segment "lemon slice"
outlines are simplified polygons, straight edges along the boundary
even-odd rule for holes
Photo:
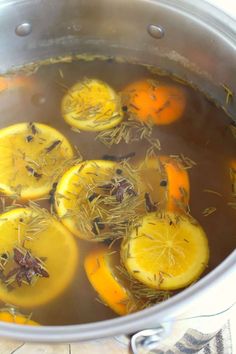
[[[0,291],[0,298],[3,302],[27,308],[30,308],[44,304],[52,300],[64,291],[70,283],[75,274],[78,261],[78,252],[76,243],[73,237],[63,225],[47,213],[29,208],[18,208],[2,214],[0,218],[0,266],[1,270]],[[38,272],[30,266],[30,272],[26,274],[27,266],[19,264],[20,260],[17,250],[24,255],[24,260],[30,255],[31,262],[33,257],[33,263],[35,267],[40,266]],[[46,273],[39,274],[43,268]],[[38,260],[36,266],[34,259]],[[28,256],[25,255],[28,250]]]
[[[123,118],[122,108],[119,96],[115,92],[111,87],[104,82],[94,79],[85,79],[77,83],[69,89],[68,93],[63,97],[62,104],[62,114],[66,122],[73,127],[83,130],[90,131],[100,131],[112,128],[119,124]]]
[[[172,290],[181,288],[190,284],[200,277],[207,265],[209,254],[208,243],[207,238],[202,228],[194,220],[190,220],[186,217],[168,213],[158,216],[155,212],[144,217],[138,230],[133,231],[127,240],[122,241],[121,253],[124,264],[127,270],[133,277],[149,287],[165,290]]]
[[[124,315],[128,313],[128,304],[130,300],[130,297],[127,292],[123,286],[116,277],[112,269],[109,253],[111,253],[111,250],[105,247],[102,247],[91,251],[85,258],[84,265],[87,276],[91,284],[98,294],[102,301],[109,306],[112,310],[120,315]]]
[[[65,162],[69,159],[73,157],[73,150],[70,144],[62,134],[53,128],[44,124],[34,123],[20,123],[0,130],[0,190],[5,194],[11,196],[15,195],[20,199],[36,199],[48,194],[51,188],[52,184],[58,176],[57,175]]]
[[[13,323],[18,324],[35,326],[39,326],[39,323],[38,323],[23,315],[19,314],[14,314],[7,311],[0,311],[0,321],[5,322]]]
[[[109,238],[116,238],[120,237],[125,233],[128,226],[137,217],[136,212],[140,204],[145,202],[139,193],[136,178],[126,167],[112,161],[98,160],[89,160],[81,163],[73,167],[64,174],[58,183],[55,195],[55,208],[63,224],[74,234],[80,238],[92,241],[100,241]]]

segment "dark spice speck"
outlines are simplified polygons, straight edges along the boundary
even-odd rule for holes
[[[166,187],[167,185],[167,181],[166,180],[162,180],[160,183],[161,188],[162,187]]]
[[[122,169],[117,169],[116,172],[116,174],[121,175],[123,173]]]
[[[26,138],[27,143],[28,142],[32,142],[33,140],[33,136],[32,135],[28,135]]]
[[[98,196],[98,194],[94,192],[95,193],[93,193],[88,197],[88,201],[91,202]]]
[[[92,222],[92,232],[96,235],[98,235],[98,230],[103,230],[105,227],[104,223],[102,223],[102,221],[101,217],[96,217]]]

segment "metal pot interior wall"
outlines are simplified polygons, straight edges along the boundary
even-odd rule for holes
[[[235,109],[236,103],[231,100],[226,104],[227,87],[232,91],[236,91],[236,39],[235,22],[204,1],[184,0],[128,0],[92,0],[88,1],[84,0],[4,0],[0,6],[0,72],[3,73],[17,66],[53,57],[86,53],[96,55],[117,56],[133,61],[156,66],[160,69],[176,75],[198,87],[208,95],[225,107],[228,112],[232,114]],[[150,27],[156,25],[161,28]]]

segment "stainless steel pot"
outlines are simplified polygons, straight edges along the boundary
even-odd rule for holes
[[[236,21],[202,0],[47,0],[2,0],[0,4],[0,74],[16,67],[31,62],[69,55],[88,54],[99,56],[114,56],[135,62],[153,65],[166,72],[172,73],[196,86],[221,105],[232,116],[236,110],[236,102],[229,94],[229,90],[236,93]],[[0,323],[0,335],[28,341],[66,342],[133,333],[143,330],[152,329],[133,336],[132,343],[134,350],[141,343],[151,346],[155,341],[162,339],[164,343],[172,344],[185,333],[188,328],[194,328],[213,336],[224,322],[233,306],[236,295],[232,285],[236,283],[236,253],[234,252],[214,270],[194,285],[165,302],[128,316],[90,324],[55,327],[30,327]]]

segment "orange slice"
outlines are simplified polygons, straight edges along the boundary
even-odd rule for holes
[[[14,314],[7,311],[0,311],[0,321],[5,322],[13,323],[18,324],[35,326],[39,326],[39,323],[36,322],[30,319],[23,315],[19,314]]]
[[[167,213],[160,215],[152,213],[142,219],[139,229],[132,232],[128,238],[123,240],[121,248],[121,254],[123,262],[129,274],[142,283],[149,287],[164,290],[173,290],[182,288],[197,280],[205,269],[208,263],[209,253],[207,237],[199,224],[191,219],[171,213]]]
[[[186,170],[178,161],[173,158],[166,156],[147,158],[141,165],[139,171],[142,182],[142,189],[148,193],[154,205],[162,209],[172,211],[184,211],[189,202],[189,196],[190,186],[188,174]]]
[[[57,179],[59,171],[66,162],[73,157],[73,151],[72,147],[66,138],[57,130],[49,126],[38,123],[19,123],[0,130],[0,188],[1,192],[12,197],[16,195],[18,199],[31,200],[39,198],[48,194],[52,187],[52,183]]]
[[[165,170],[167,177],[168,194],[167,201],[166,209],[170,211],[178,211],[176,210],[182,211],[186,208],[189,202],[190,189],[190,185],[188,173],[181,163],[170,157],[166,156],[160,156],[160,160]]]
[[[68,124],[81,130],[94,131],[100,131],[112,128],[119,124],[123,118],[123,114],[121,106],[120,98],[110,86],[104,82],[94,79],[85,79],[77,83],[69,89],[68,93],[64,97],[62,101],[62,113],[63,117]]]
[[[13,89],[24,88],[32,89],[32,88],[35,84],[35,83],[32,77],[26,76],[17,76],[7,77],[1,76],[0,79],[0,92]]]
[[[112,161],[98,160],[91,160],[85,161],[71,168],[63,175],[58,184],[55,194],[55,209],[63,224],[74,234],[80,238],[92,241],[101,241],[107,238],[118,238],[124,234],[128,222],[129,224],[135,220],[137,207],[144,201],[139,194],[139,185],[134,174],[126,167]],[[116,198],[122,197],[120,200]]]
[[[52,300],[58,296],[67,288],[74,277],[78,261],[78,254],[77,245],[73,237],[65,227],[48,213],[37,208],[36,210],[29,208],[18,208],[2,214],[0,218],[0,266],[1,270],[0,291],[0,298],[3,302],[26,308],[32,308],[46,303]],[[21,258],[15,250],[19,250],[24,256],[20,267]],[[30,255],[30,259],[26,266],[24,262]],[[28,257],[26,254],[28,250]],[[29,272],[26,271],[30,268]]]
[[[92,220],[97,217],[97,210],[93,206],[96,201],[96,197],[90,202],[89,200],[90,196],[96,195],[96,190],[93,189],[95,185],[103,184],[108,180],[115,170],[116,164],[110,161],[94,160],[83,162],[71,168],[63,175],[58,184],[55,194],[55,207],[58,215],[61,219],[61,222],[75,235],[82,239],[91,240],[97,239],[96,234],[93,233],[92,228]],[[86,211],[87,218],[85,226],[84,223],[83,211]]]
[[[175,85],[159,84],[153,80],[141,80],[129,84],[123,91],[124,102],[127,106],[128,112],[138,119],[144,122],[149,120],[158,125],[164,125],[169,124],[181,118],[184,112],[186,104],[186,95],[184,89],[179,86]]]
[[[116,277],[113,272],[110,258],[109,254],[112,251],[105,247],[102,247],[97,249],[93,250],[86,256],[84,264],[85,270],[88,278],[91,284],[100,297],[104,303],[108,305],[112,310],[120,315],[124,315],[128,313],[127,306],[130,299],[127,292],[123,286]]]

